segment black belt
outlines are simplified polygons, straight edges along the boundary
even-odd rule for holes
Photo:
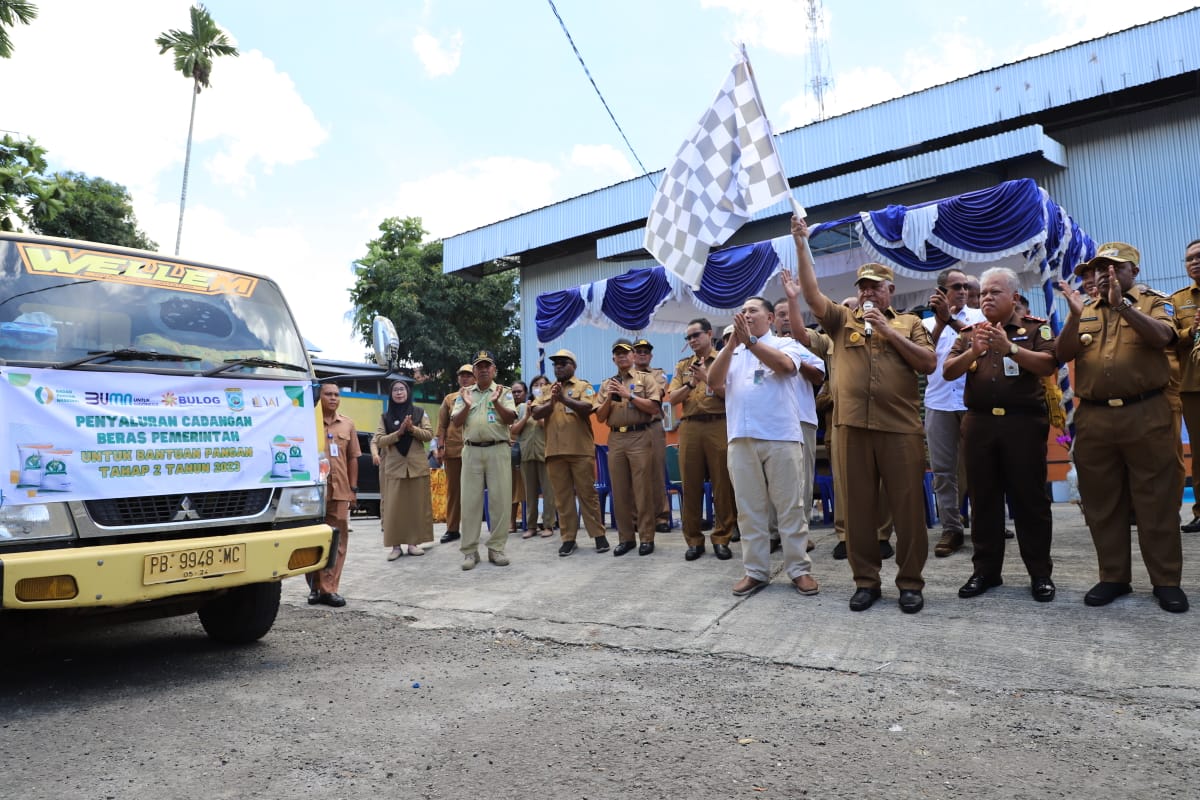
[[[1132,404],[1156,397],[1165,391],[1161,388],[1128,397],[1103,400],[1079,397],[1082,402],[1092,405],[1115,407],[1120,407]]]
[[[969,412],[985,415],[997,416],[1016,415],[1032,415],[1043,416],[1047,415],[1047,410],[1045,406],[1031,406],[1023,407],[1019,406],[999,407],[990,407],[968,408]]]
[[[469,441],[465,441],[465,445],[476,447],[490,447],[494,445],[508,444],[508,441],[498,440],[481,442]]]
[[[705,422],[726,419],[726,414],[722,413],[709,413],[707,414],[695,414],[683,418],[683,421],[688,421]]]
[[[645,430],[651,427],[655,423],[644,423],[640,424],[623,426],[613,426],[610,428],[612,432],[622,433],[627,432],[635,432]]]

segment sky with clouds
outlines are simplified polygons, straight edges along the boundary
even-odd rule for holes
[[[797,0],[558,0],[554,3],[633,150],[628,147],[599,101],[547,0],[357,0],[334,7],[306,0],[212,0],[206,6],[242,54],[215,62],[210,89],[199,95],[181,255],[266,274],[281,283],[306,337],[331,358],[359,360],[366,350],[347,322],[353,265],[386,217],[421,217],[432,238],[448,236],[622,181],[665,166],[724,81],[739,42],[746,44],[773,126],[781,132],[816,120],[817,106],[809,87],[817,71],[828,80],[824,113],[828,117],[1191,8],[1195,3],[1175,1],[982,0],[978,2],[824,0],[817,26],[820,47],[812,53],[807,3]],[[38,19],[11,32],[15,57],[0,62],[0,130],[32,137],[47,149],[52,167],[106,178],[129,187],[140,226],[168,253],[174,250],[191,87],[153,43],[160,32],[189,25],[187,0],[40,0]]]

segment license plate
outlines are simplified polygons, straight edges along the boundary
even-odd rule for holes
[[[144,556],[143,584],[148,585],[194,578],[227,574],[246,571],[245,544],[237,543],[225,545],[170,551]]]

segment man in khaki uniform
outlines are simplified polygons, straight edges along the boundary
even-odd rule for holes
[[[904,613],[917,613],[924,607],[922,570],[928,555],[928,537],[925,521],[923,479],[925,467],[924,432],[919,413],[920,401],[917,374],[929,374],[937,367],[933,342],[918,316],[896,313],[890,302],[895,290],[891,269],[873,262],[859,267],[856,283],[861,306],[853,312],[829,299],[820,291],[807,241],[808,229],[804,221],[793,216],[792,231],[797,250],[799,288],[818,321],[834,340],[833,361],[837,378],[833,385],[835,426],[842,428],[835,458],[841,461],[848,477],[845,498],[848,556],[857,589],[849,602],[852,611],[867,610],[880,596],[880,553],[876,532],[875,508],[879,501],[877,488],[881,479],[886,490],[897,535],[897,586],[900,591],[899,606]]]
[[[494,357],[489,350],[481,350],[473,358],[474,386],[463,388],[452,405],[452,423],[461,427],[463,435],[462,473],[461,484],[463,570],[473,569],[479,562],[478,546],[483,520],[484,493],[487,489],[490,534],[487,544],[489,562],[506,567],[510,562],[504,551],[509,530],[512,490],[512,473],[508,426],[516,421],[516,411],[512,393],[507,387],[494,383],[496,368]]]
[[[559,552],[562,558],[575,552],[579,521],[576,505],[577,498],[589,536],[593,538],[597,553],[607,552],[610,547],[605,535],[595,483],[596,459],[594,437],[589,417],[594,412],[596,396],[591,383],[575,376],[576,356],[570,351],[562,349],[550,356],[556,379],[550,390],[535,401],[531,412],[534,419],[545,420],[547,470],[553,490],[562,541]]]
[[[475,384],[473,365],[465,364],[458,369],[457,378],[460,389],[445,396],[439,409],[437,434],[437,457],[445,469],[446,481],[446,519],[447,529],[440,540],[443,544],[460,539],[461,506],[460,495],[462,464],[462,427],[451,423],[452,407],[462,390]]]
[[[1193,489],[1198,495],[1192,509],[1192,520],[1181,527],[1182,532],[1200,532],[1200,471],[1197,467],[1196,451],[1200,446],[1200,364],[1193,358],[1200,324],[1200,244],[1200,240],[1194,240],[1187,245],[1185,257],[1185,269],[1192,283],[1174,293],[1170,300],[1176,312],[1175,322],[1178,335],[1176,346],[1168,351],[1179,378],[1179,397],[1182,407],[1182,416],[1188,431],[1192,449],[1191,472]]]
[[[1171,376],[1165,349],[1174,345],[1177,337],[1173,308],[1166,295],[1133,284],[1140,265],[1140,251],[1126,243],[1114,242],[1102,245],[1086,265],[1097,269],[1098,298],[1087,298],[1064,282],[1059,283],[1070,310],[1057,342],[1056,355],[1060,363],[1075,360],[1075,396],[1081,401],[1075,416],[1075,461],[1082,501],[1097,553],[1100,580],[1085,596],[1085,604],[1100,607],[1131,591],[1130,512],[1136,513],[1139,547],[1158,601],[1164,611],[1187,612],[1189,601],[1181,588],[1182,552],[1178,512],[1185,471],[1177,450],[1172,412],[1165,390]]]
[[[663,425],[663,414],[661,406],[656,416],[657,425],[651,428],[653,451],[657,472],[660,476],[655,529],[658,532],[669,532],[671,513],[666,485],[665,457],[666,449],[666,431]],[[668,395],[668,380],[665,372],[660,368],[651,366],[653,354],[653,344],[644,337],[633,342],[634,369],[650,373],[658,385],[662,398],[666,399]]]
[[[681,507],[682,529],[686,544],[685,561],[698,560],[705,550],[701,521],[705,479],[710,482],[713,500],[713,529],[711,535],[713,551],[718,559],[727,560],[733,557],[729,545],[735,522],[732,486],[728,472],[727,453],[726,412],[722,388],[714,389],[707,384],[708,370],[716,356],[712,343],[712,325],[706,318],[697,318],[688,324],[684,337],[694,354],[677,362],[669,388],[671,404],[681,404],[683,408],[679,434],[679,456],[682,490]]]
[[[634,369],[633,344],[627,339],[619,339],[613,344],[612,357],[618,372],[601,385],[595,412],[598,421],[609,426],[608,461],[614,512],[620,541],[613,551],[615,557],[622,556],[635,547],[635,532],[640,539],[639,556],[653,553],[657,510],[659,506],[657,487],[665,488],[663,473],[657,464],[653,426],[662,429],[655,417],[661,410],[662,394],[657,379],[650,373]]]
[[[325,523],[338,529],[337,552],[324,569],[306,575],[310,588],[308,603],[312,605],[318,603],[334,607],[345,607],[346,601],[338,592],[348,544],[350,506],[357,500],[358,458],[361,453],[355,426],[352,420],[338,412],[340,401],[340,390],[334,383],[326,383],[321,386],[320,399],[325,435],[325,451],[330,467]]]

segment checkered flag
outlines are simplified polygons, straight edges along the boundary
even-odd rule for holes
[[[788,184],[744,49],[722,88],[665,173],[648,215],[644,246],[660,264],[697,289],[710,248],[729,239],[755,212],[789,196]]]

